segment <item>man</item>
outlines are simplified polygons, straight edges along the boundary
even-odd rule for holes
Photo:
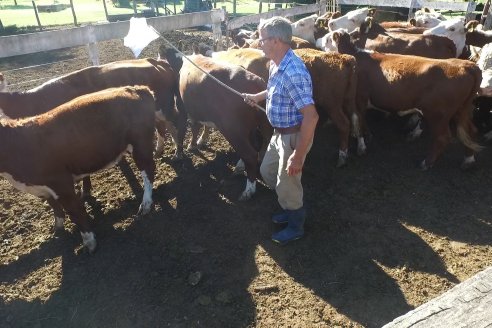
[[[273,222],[279,224],[287,224],[286,228],[272,235],[272,240],[282,245],[300,238],[304,235],[304,226],[306,211],[303,205],[303,188],[301,182],[302,169],[307,154],[311,147],[318,118],[312,95],[312,82],[308,71],[301,59],[295,55],[290,47],[292,36],[292,30],[290,22],[282,17],[274,17],[260,22],[258,29],[260,38],[259,42],[262,50],[267,58],[271,59],[268,84],[266,90],[257,94],[242,94],[248,104],[252,105],[266,99],[266,110],[268,118],[275,130],[261,165],[260,170],[263,179],[268,186],[276,191],[282,211],[272,217]]]

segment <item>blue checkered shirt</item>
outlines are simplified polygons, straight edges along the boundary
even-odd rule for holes
[[[305,65],[299,57],[295,55],[291,48],[289,49],[278,67],[272,60],[270,67],[268,84],[267,85],[267,95],[266,110],[268,118],[273,127],[284,128],[299,125],[302,121],[303,117],[300,110],[306,106],[314,103],[312,93],[312,83],[310,75]]]

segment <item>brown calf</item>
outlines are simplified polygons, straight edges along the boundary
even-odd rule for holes
[[[147,87],[137,86],[108,89],[79,97],[48,112],[37,116],[15,120],[4,118],[0,120],[0,174],[12,183],[14,187],[47,200],[53,209],[55,217],[55,228],[62,229],[66,211],[74,223],[79,227],[84,245],[92,253],[96,247],[95,236],[89,224],[89,217],[81,200],[75,193],[74,182],[88,175],[116,164],[127,151],[131,152],[136,165],[142,173],[144,185],[144,196],[138,212],[144,215],[151,210],[152,200],[152,185],[154,180],[155,166],[152,153],[155,121],[155,99]]]
[[[339,31],[333,34],[333,41],[337,46],[339,52],[355,56],[357,63],[358,78],[357,91],[357,105],[361,113],[365,112],[369,101],[377,107],[390,112],[396,112],[413,108],[419,108],[430,130],[432,140],[430,150],[426,158],[421,164],[422,170],[431,167],[449,142],[451,137],[450,126],[451,121],[455,124],[458,138],[464,145],[466,149],[466,156],[462,166],[465,168],[475,162],[474,153],[481,148],[472,140],[476,130],[471,121],[472,111],[472,102],[479,90],[482,77],[480,69],[470,61],[455,59],[439,60],[415,56],[408,56],[393,54],[384,54],[357,49],[347,32]]]
[[[272,134],[273,130],[264,112],[245,103],[242,97],[229,90],[193,65],[188,60],[184,60],[180,72],[179,90],[181,98],[178,102],[178,109],[182,112],[186,113],[192,122],[193,135],[200,128],[201,124],[216,127],[229,142],[244,162],[247,175],[246,187],[239,200],[246,200],[252,197],[256,189],[256,179],[258,175],[258,163],[265,151]],[[255,94],[266,89],[266,83],[261,78],[239,66],[222,63],[201,55],[194,55],[189,57],[197,66],[226,85],[241,93],[250,93]],[[178,128],[178,147],[182,147],[186,126],[181,119]],[[259,150],[255,146],[258,129],[262,135],[263,143]]]

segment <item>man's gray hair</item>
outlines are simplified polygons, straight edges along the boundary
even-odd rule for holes
[[[287,19],[283,17],[279,16],[275,16],[265,20],[261,20],[258,26],[258,30],[264,31],[269,38],[277,38],[284,43],[290,44],[292,39],[292,29],[291,22]]]

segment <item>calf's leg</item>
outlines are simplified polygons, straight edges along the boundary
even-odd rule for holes
[[[89,216],[86,211],[82,200],[76,196],[73,183],[67,179],[67,183],[61,184],[54,190],[59,196],[58,201],[72,220],[78,227],[82,237],[84,247],[86,247],[90,253],[94,252],[97,246],[95,235],[89,223]]]
[[[48,204],[52,207],[54,214],[54,228],[55,232],[60,231],[64,229],[65,214],[62,207],[61,206],[54,198],[51,197],[47,199]]]
[[[152,137],[143,133],[133,144],[132,156],[138,169],[141,171],[144,187],[143,186],[144,192],[142,202],[139,207],[138,214],[140,215],[144,215],[150,212],[152,205],[152,191],[155,174],[155,163],[152,156]]]
[[[221,132],[238,154],[240,158],[244,161],[247,174],[247,180],[245,189],[239,198],[240,201],[244,201],[248,200],[253,196],[256,191],[256,179],[258,175],[258,165],[257,158],[258,154],[255,149],[253,145],[250,143],[249,138],[250,133],[242,131],[233,131],[228,129],[226,130],[221,130]]]
[[[438,117],[435,115],[426,119],[431,133],[431,146],[428,154],[425,160],[421,164],[421,169],[426,170],[432,167],[436,160],[441,154],[447,145],[450,141],[451,135],[449,124],[449,120],[443,117]]]

